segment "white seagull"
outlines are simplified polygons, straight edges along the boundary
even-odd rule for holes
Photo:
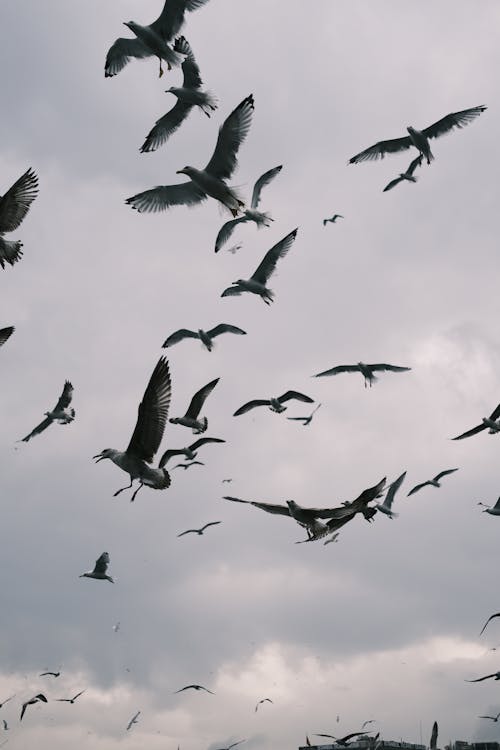
[[[200,434],[206,432],[208,425],[208,419],[205,417],[199,419],[200,412],[204,405],[205,401],[218,383],[220,378],[217,378],[207,384],[195,393],[184,416],[179,418],[170,418],[169,422],[173,424],[177,424],[191,428],[194,434]]]
[[[307,403],[313,403],[314,399],[297,391],[291,390],[276,398],[264,399],[255,399],[246,403],[234,412],[233,416],[239,416],[259,406],[268,406],[270,410],[276,413],[281,413],[287,409],[283,404],[292,399]]]
[[[282,169],[282,164],[269,170],[260,176],[253,187],[251,202],[251,208],[244,211],[243,215],[224,224],[218,233],[215,244],[215,253],[219,252],[222,247],[231,237],[236,226],[241,223],[254,222],[259,230],[262,227],[269,227],[273,219],[268,213],[262,212],[257,210],[260,200],[260,196],[262,189],[270,183]]]
[[[129,722],[126,728],[127,731],[131,729],[132,726],[138,722],[138,718],[141,712],[142,711],[138,711],[132,718]]]
[[[386,154],[403,151],[413,146],[426,158],[428,165],[434,157],[430,151],[429,139],[438,137],[449,132],[455,127],[461,128],[468,124],[488,108],[484,104],[462,111],[449,114],[421,131],[409,126],[407,127],[408,135],[403,137],[379,142],[361,152],[350,159],[348,163],[358,163],[369,160],[375,160],[379,158],[383,158]]]
[[[452,439],[453,440],[460,440],[474,435],[488,428],[488,434],[496,434],[500,432],[500,403],[488,417],[482,417],[482,423]]]
[[[130,484],[114,492],[114,497],[126,489],[131,488],[135,479],[139,479],[139,485],[131,497],[132,502],[139,491],[144,485],[157,490],[162,490],[168,488],[171,482],[169,474],[163,467],[161,463],[157,469],[150,466],[162,440],[167,419],[171,396],[171,381],[168,362],[163,356],[158,362],[154,370],[139,406],[137,422],[131,439],[127,449],[123,452],[112,449],[106,449],[93,457],[97,463],[104,459],[109,459],[130,476]]]
[[[16,230],[24,219],[32,203],[38,195],[38,177],[30,167],[8,190],[0,199],[0,267],[4,269],[6,263],[13,265],[21,258],[23,242],[19,241],[9,241],[4,239],[3,235]]]
[[[371,388],[373,384],[377,379],[373,372],[387,371],[396,372],[410,371],[411,368],[382,363],[376,364],[366,364],[362,362],[359,362],[355,365],[340,365],[314,375],[313,377],[320,377],[334,375],[341,373],[361,372],[364,378],[364,384],[366,389],[368,383]]]
[[[163,344],[163,348],[167,348],[187,338],[199,339],[208,351],[211,352],[214,346],[213,339],[218,336],[224,333],[231,333],[239,335],[246,335],[246,331],[233,325],[222,323],[207,331],[200,329],[196,332],[186,329],[180,329],[169,336]]]
[[[181,537],[185,535],[190,533],[194,533],[200,536],[203,535],[204,532],[208,527],[220,524],[222,522],[219,521],[215,522],[209,522],[199,529],[189,529],[177,535],[177,537]]]
[[[159,463],[160,467],[165,466],[168,461],[175,455],[184,455],[188,460],[192,461],[197,455],[197,450],[203,445],[213,443],[222,443],[226,442],[224,439],[205,437],[204,438],[200,438],[189,446],[179,449],[167,449],[161,458]]]
[[[250,279],[239,279],[221,293],[221,297],[230,296],[238,296],[245,292],[249,292],[260,296],[265,303],[269,305],[273,300],[274,294],[266,285],[276,268],[278,260],[287,254],[295,239],[297,234],[298,228],[296,228],[276,244],[268,251]]]
[[[494,506],[490,507],[481,502],[478,502],[478,505],[482,506],[486,509],[482,512],[486,512],[492,515],[499,516],[500,516],[500,496]]]
[[[389,485],[386,496],[383,503],[375,503],[374,506],[380,511],[392,519],[399,515],[392,510],[392,504],[396,493],[406,477],[406,470],[391,484]]]
[[[182,87],[171,87],[165,91],[177,97],[177,102],[174,107],[158,120],[147,136],[140,150],[142,153],[155,151],[158,147],[164,144],[167,140],[180,126],[187,117],[193,107],[198,106],[209,118],[211,112],[217,109],[217,100],[211,93],[201,91],[202,80],[199,69],[190,46],[184,37],[179,37],[175,43],[173,50],[186,56],[182,63],[183,77]]]
[[[457,468],[453,469],[445,470],[438,474],[432,479],[417,485],[412,488],[409,492],[407,496],[408,497],[421,489],[426,486],[432,486],[437,488],[441,487],[439,480],[443,477],[455,472],[459,469]]]
[[[334,214],[331,218],[323,219],[323,226],[326,226],[327,223],[336,223],[336,221],[340,218],[344,218],[343,216],[338,214]]]
[[[398,177],[389,182],[383,190],[383,193],[392,189],[402,181],[407,181],[415,183],[417,180],[417,178],[413,176],[415,169],[422,164],[423,156],[424,155],[421,154],[412,161],[407,169],[405,173],[400,173]]]
[[[75,410],[69,407],[72,400],[73,390],[73,386],[69,381],[65,381],[62,393],[56,405],[53,410],[45,413],[46,418],[19,442],[27,442],[35,436],[40,434],[46,429],[55,421],[61,424],[68,424],[74,420],[75,416]]]
[[[107,580],[114,583],[114,580],[111,576],[107,575],[107,571],[109,564],[110,560],[108,552],[103,552],[100,556],[96,561],[93,570],[83,573],[78,577],[84,577],[91,578],[99,580]]]
[[[178,174],[185,174],[190,178],[188,182],[172,185],[158,186],[126,199],[126,203],[139,212],[159,212],[175,205],[184,205],[193,206],[203,201],[209,196],[218,201],[236,216],[244,205],[233,188],[227,185],[225,181],[231,177],[237,165],[236,155],[250,128],[254,107],[253,94],[243,100],[226,119],[219,131],[216,147],[210,160],[204,169],[187,166],[177,171]]]

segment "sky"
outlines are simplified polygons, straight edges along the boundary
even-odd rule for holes
[[[133,61],[115,78],[104,78],[105,54],[118,35],[129,36],[123,21],[151,22],[161,13],[161,0],[2,0],[2,117],[0,121],[0,193],[31,166],[39,175],[40,192],[23,224],[9,239],[23,239],[24,257],[1,273],[0,327],[15,325],[15,333],[0,351],[2,378],[0,585],[2,591],[0,701],[16,693],[0,712],[11,728],[0,735],[13,748],[96,750],[216,750],[244,738],[247,750],[295,749],[316,732],[348,734],[370,718],[383,738],[428,743],[433,721],[440,723],[439,747],[452,739],[499,740],[498,726],[477,716],[500,711],[497,683],[464,681],[500,670],[498,620],[477,636],[486,618],[499,608],[496,581],[500,519],[482,513],[477,501],[493,505],[499,495],[498,437],[484,434],[456,443],[449,439],[480,422],[499,402],[497,175],[490,156],[497,152],[500,6],[494,0],[403,3],[399,0],[213,0],[189,15],[183,31],[196,56],[204,83],[220,100],[210,121],[197,110],[155,154],[138,152],[153,123],[175,103],[165,89],[181,80],[178,68],[158,78],[157,60]],[[227,440],[198,453],[205,466],[172,470],[172,487],[162,492],[144,489],[131,505],[128,492],[112,497],[127,477],[109,460],[95,465],[91,458],[105,448],[126,449],[146,384],[162,352],[168,357],[172,376],[171,417],[182,414],[195,391],[216,377],[221,379],[205,405],[209,434]],[[182,181],[176,169],[207,164],[223,119],[251,92],[256,100],[253,121],[232,182],[249,198],[256,177],[280,163],[284,169],[263,192],[261,206],[275,218],[269,230],[241,225],[233,235],[241,250],[214,254],[215,236],[227,217],[213,200],[152,215],[133,212],[124,199],[150,187]],[[337,544],[298,544],[306,535],[293,521],[222,499],[227,494],[250,500],[329,507],[348,501],[386,477],[391,482],[406,469],[407,478],[395,501],[397,520],[378,514],[370,525],[358,516],[341,531]],[[349,158],[378,140],[403,136],[408,125],[424,128],[446,114],[482,104],[489,107],[472,125],[432,142],[435,161],[417,171],[418,182],[381,192],[413,159],[409,151],[378,162],[348,165]],[[268,249],[297,226],[297,239],[270,282],[276,302],[268,307],[252,294],[220,299],[233,279],[250,276]],[[308,415],[310,405],[292,404],[282,416],[263,408],[234,419],[232,413],[247,400],[279,395],[289,389],[304,391],[322,405],[308,428],[284,417]],[[162,351],[163,340],[177,328],[206,329],[223,322],[242,327],[247,336],[221,336],[210,354],[195,340]],[[66,378],[74,384],[75,422],[54,426],[28,443],[18,443],[56,402]],[[359,374],[311,379],[318,371],[363,360],[412,367],[410,373],[385,374],[368,390]],[[77,578],[106,549],[115,583]],[[168,424],[161,450],[193,441],[188,428]],[[460,470],[407,500],[408,489],[449,467]],[[41,690],[50,702],[29,707],[20,725],[19,706]],[[218,520],[202,537],[177,533]],[[192,682],[215,693],[173,692]],[[54,701],[86,690],[74,705]],[[346,218],[324,227],[321,221],[335,212]],[[125,726],[138,710],[140,721],[128,732]],[[61,671],[59,678],[37,676],[47,669]]]

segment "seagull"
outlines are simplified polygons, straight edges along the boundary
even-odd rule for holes
[[[497,672],[487,675],[483,677],[472,680],[466,680],[464,681],[471,682],[478,682],[493,678],[496,680],[500,680],[500,671],[497,671]]]
[[[0,346],[2,346],[10,337],[14,331],[16,329],[12,326],[11,326],[1,329],[0,330]]]
[[[170,418],[169,422],[173,424],[177,424],[191,428],[194,434],[200,434],[206,432],[208,425],[208,419],[205,417],[199,420],[199,414],[204,405],[205,401],[218,383],[220,378],[217,378],[207,384],[195,393],[184,416],[179,418]]]
[[[315,733],[315,736],[318,736],[328,738],[335,739],[337,744],[346,747],[351,743],[348,741],[355,737],[360,736],[365,736],[369,732],[355,732],[347,735],[341,738],[337,738],[334,736],[329,734],[325,734]]]
[[[430,741],[430,745],[429,746],[430,750],[436,750],[437,746],[438,732],[438,723],[435,721],[433,725],[432,730]]]
[[[485,506],[485,504],[481,502],[478,502],[478,505],[486,507],[484,508],[486,509],[482,512],[486,512],[492,515],[500,516],[500,497],[499,497],[496,503],[493,507]]]
[[[131,488],[135,479],[139,479],[139,486],[134,492],[131,498],[132,502],[141,488],[145,485],[154,489],[161,490],[168,488],[171,482],[169,474],[163,467],[161,463],[157,469],[150,466],[161,442],[168,414],[171,396],[171,381],[168,362],[163,356],[158,362],[152,374],[139,406],[137,422],[129,444],[126,450],[122,452],[112,449],[106,449],[93,457],[97,463],[104,459],[109,459],[130,476],[130,485],[115,491],[114,497],[126,489]]]
[[[0,703],[0,709],[8,702],[14,698],[16,694],[14,694]]]
[[[282,164],[269,170],[260,176],[253,187],[251,202],[251,208],[244,211],[242,216],[224,223],[217,236],[215,244],[215,253],[219,252],[223,245],[228,241],[237,225],[241,223],[254,222],[259,230],[262,227],[269,227],[273,219],[268,213],[262,212],[257,210],[260,200],[260,194],[263,188],[267,186],[276,176],[282,170]]]
[[[110,560],[108,552],[103,552],[98,559],[97,559],[93,570],[83,573],[78,577],[84,577],[93,578],[99,580],[107,580],[114,583],[114,579],[106,573]]]
[[[296,228],[275,245],[268,251],[250,279],[239,279],[221,293],[221,297],[230,296],[238,296],[244,292],[250,292],[259,295],[266,304],[273,302],[274,294],[266,285],[275,270],[278,260],[286,255],[294,241],[297,234],[298,228]]]
[[[132,718],[129,722],[126,728],[127,732],[134,724],[136,724],[141,711],[138,711]]]
[[[286,410],[287,407],[283,406],[284,403],[292,399],[307,403],[313,403],[314,399],[297,391],[291,390],[286,392],[282,395],[276,398],[264,399],[255,399],[246,403],[234,412],[233,416],[238,416],[247,412],[259,406],[268,406],[270,410],[276,413],[281,413]]]
[[[380,511],[391,518],[391,519],[398,516],[398,514],[392,511],[392,503],[394,499],[396,493],[399,488],[403,482],[406,476],[406,471],[398,477],[388,488],[386,496],[383,503],[375,503],[374,506]]]
[[[26,216],[32,203],[38,195],[38,177],[30,167],[7,191],[0,199],[0,265],[3,270],[6,263],[13,265],[22,257],[22,249],[23,243],[19,241],[9,241],[4,239],[3,235],[16,230],[20,225]]]
[[[438,481],[443,477],[452,473],[453,473],[459,469],[457,468],[453,469],[445,470],[438,474],[432,479],[417,485],[412,488],[409,492],[407,496],[409,496],[415,493],[421,489],[426,486],[432,486],[438,488],[442,485]]]
[[[362,725],[362,729],[364,729],[366,725],[368,725],[370,723],[375,723],[376,720],[365,720]]]
[[[6,720],[5,719],[1,720],[3,721],[3,726],[5,731],[9,730],[9,728]]]
[[[500,715],[500,711],[495,717],[491,716],[483,715],[485,716],[480,716],[477,718],[487,719],[491,719],[494,723],[498,722]]]
[[[59,702],[67,702],[71,704],[74,704],[77,698],[82,695],[85,691],[86,690],[83,690],[78,693],[72,698],[68,699],[55,699]]]
[[[417,180],[417,178],[413,176],[415,169],[422,164],[423,156],[424,155],[421,154],[412,161],[407,169],[405,173],[400,173],[398,177],[389,182],[383,190],[383,192],[389,191],[402,181],[407,181],[415,183]]]
[[[58,401],[53,410],[45,413],[46,418],[19,442],[27,442],[35,436],[40,434],[46,429],[55,421],[61,424],[68,424],[74,420],[75,416],[75,410],[69,407],[72,400],[73,392],[73,386],[69,381],[65,381],[62,393]]]
[[[500,432],[500,403],[493,411],[489,417],[482,417],[482,423],[452,439],[453,440],[460,440],[464,438],[472,436],[488,428],[488,434],[496,434]]]
[[[169,336],[163,344],[163,348],[167,348],[187,338],[192,338],[199,339],[210,353],[214,346],[213,339],[218,336],[224,333],[231,333],[239,335],[246,335],[246,332],[240,328],[226,323],[222,323],[207,331],[200,329],[196,332],[186,329],[180,329]]]
[[[199,69],[190,46],[186,39],[182,36],[177,39],[174,45],[174,51],[185,56],[181,66],[183,73],[183,82],[181,87],[171,87],[165,91],[177,97],[177,102],[174,107],[158,120],[147,136],[140,150],[142,153],[154,151],[166,142],[169,137],[177,130],[187,117],[193,107],[198,106],[207,117],[217,108],[217,99],[209,92],[201,91],[202,81]]]
[[[318,403],[318,404],[309,416],[305,417],[287,417],[288,420],[295,421],[301,421],[303,424],[303,426],[307,426],[311,423],[313,416],[317,410],[321,407],[321,403]]]
[[[222,483],[229,483],[233,481],[231,478],[225,478],[227,479],[222,479]]]
[[[243,100],[226,119],[219,131],[216,147],[210,160],[204,169],[200,170],[188,165],[176,173],[185,174],[191,179],[187,182],[173,185],[158,186],[128,198],[125,202],[140,212],[158,212],[175,205],[195,205],[203,201],[209,196],[218,201],[230,211],[235,218],[244,205],[236,193],[225,181],[231,177],[237,165],[237,152],[247,135],[250,128],[254,106],[253,94]]]
[[[343,216],[338,214],[334,214],[331,218],[327,219],[323,219],[323,226],[326,226],[327,223],[336,223],[337,219],[341,218],[345,218]]]
[[[236,746],[246,741],[247,740],[241,740],[231,744],[224,748],[218,748],[218,750],[231,750]]]
[[[197,455],[197,449],[206,444],[213,443],[222,443],[227,442],[223,439],[215,438],[200,438],[189,446],[179,449],[167,449],[160,460],[160,466],[162,467],[175,455],[185,455],[188,460],[193,460]]]
[[[500,612],[493,614],[488,618],[482,629],[479,634],[479,635],[483,635],[482,634],[491,620],[495,618],[500,617]]]
[[[377,379],[373,372],[387,371],[398,372],[408,371],[412,369],[408,367],[397,366],[383,363],[377,364],[366,364],[362,362],[359,362],[355,365],[340,365],[314,375],[313,377],[320,377],[334,375],[341,373],[361,372],[364,378],[364,384],[366,389],[368,383],[371,388],[373,384]]]
[[[113,44],[107,53],[105,65],[105,77],[111,77],[116,75],[124,68],[131,58],[143,59],[154,56],[158,57],[160,65],[159,72],[160,78],[163,74],[162,60],[166,62],[169,69],[181,63],[182,57],[180,53],[173,50],[168,44],[180,30],[183,24],[186,11],[193,11],[205,4],[208,0],[165,0],[163,9],[159,17],[148,26],[142,26],[132,21],[123,23],[136,35],[136,39],[124,38],[118,38]]]
[[[173,467],[172,466],[172,470],[178,468],[182,467],[185,471],[189,468],[194,465],[200,465],[205,466],[204,462],[196,461],[197,460],[186,463],[180,463]]]
[[[55,678],[59,677],[60,676],[60,672],[57,672],[47,671],[42,673],[38,676],[52,676]]]
[[[193,689],[197,691],[203,690],[211,694],[215,694],[213,692],[202,686],[193,684],[194,685],[188,685],[180,689],[181,690],[174,691],[174,694],[176,694],[184,691],[189,689]]]
[[[22,721],[25,712],[27,707],[34,704],[38,702],[42,702],[47,703],[47,698],[41,692],[29,700],[23,703],[21,712],[20,717],[20,721]]]
[[[323,538],[331,533],[331,531],[327,524],[323,523],[316,519],[312,519],[309,523],[304,523],[298,522],[300,526],[306,529],[307,535],[306,539],[295,542],[295,544],[299,544],[313,542]],[[325,544],[337,541],[339,534],[337,531]]]
[[[458,112],[449,114],[421,131],[409,126],[407,127],[408,135],[401,138],[378,142],[350,159],[348,163],[355,163],[382,158],[387,154],[402,151],[414,146],[426,159],[428,165],[434,157],[430,151],[429,139],[441,136],[455,128],[461,128],[468,124],[488,108],[483,105]]]
[[[255,712],[257,712],[259,705],[265,702],[268,702],[272,704],[273,702],[272,700],[268,698],[264,698],[264,699],[259,700],[255,707]]]
[[[190,533],[194,533],[200,536],[202,536],[206,528],[222,523],[219,521],[216,522],[209,522],[199,529],[190,529],[183,532],[176,536],[181,537],[185,535]]]

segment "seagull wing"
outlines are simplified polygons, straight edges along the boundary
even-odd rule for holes
[[[260,503],[262,502],[243,500],[235,497],[229,496],[224,496],[223,499],[235,502],[243,503],[252,505],[269,513],[274,514],[282,515],[291,517],[288,506],[278,505],[279,504]]]
[[[196,419],[198,416],[203,406],[206,399],[213,390],[219,381],[219,377],[206,385],[197,392],[196,392],[191,401],[185,416],[189,418]]]
[[[240,296],[244,291],[240,286],[232,285],[224,290],[221,294],[221,297],[232,296]]]
[[[293,243],[297,234],[298,228],[296,228],[281,240],[268,251],[252,276],[252,280],[265,285],[275,270],[278,260],[286,255]]]
[[[223,443],[227,442],[223,439],[206,437],[198,439],[189,446],[190,450],[195,451],[203,445],[211,443]]]
[[[466,680],[464,681],[471,682],[478,682],[483,681],[490,678],[495,677],[500,673],[493,673],[483,677],[472,680]]]
[[[0,346],[2,346],[10,337],[14,331],[16,329],[12,326],[11,326],[1,329],[0,330]]]
[[[45,703],[49,702],[48,701],[44,694],[40,693],[35,696],[35,699],[31,699],[33,700],[40,701]]]
[[[404,480],[406,476],[406,471],[400,475],[394,482],[390,484],[384,501],[385,506],[390,509],[396,493],[400,487]]]
[[[492,420],[497,420],[500,416],[500,403],[494,410],[490,416],[489,418]]]
[[[222,180],[230,178],[235,169],[237,161],[236,156],[239,148],[247,136],[251,124],[254,107],[253,95],[249,95],[241,102],[226,119],[220,129],[214,152],[204,171]]]
[[[209,0],[166,0],[163,9],[159,17],[149,26],[164,38],[165,41],[169,41],[177,34],[184,23],[186,11],[193,11],[204,5]]]
[[[461,128],[467,125],[488,108],[483,105],[457,112],[449,114],[433,124],[429,126],[422,131],[427,138],[436,138],[449,132],[456,127]]]
[[[156,150],[167,141],[168,138],[177,130],[187,117],[190,111],[194,105],[185,102],[178,99],[175,105],[164,115],[155,122],[155,124],[146,137],[144,142],[140,149],[140,153],[148,153]]]
[[[158,362],[150,379],[138,411],[138,419],[130,442],[126,452],[151,463],[158,449],[162,439],[167,418],[171,395],[171,381],[167,359],[162,357]]]
[[[430,750],[436,750],[437,746],[438,732],[438,723],[435,721],[433,725],[432,730],[430,741],[430,745],[429,746]]]
[[[183,73],[183,88],[194,89],[199,89],[202,85],[203,81],[202,81],[199,68],[191,48],[184,36],[182,36],[175,40],[174,50],[186,56],[181,66]]]
[[[73,390],[74,390],[72,385],[69,381],[65,381],[64,387],[62,392],[54,409],[54,411],[58,411],[67,408],[70,404],[72,400]]]
[[[31,204],[37,196],[38,192],[38,177],[30,167],[9,189],[0,199],[0,232],[11,232],[18,228],[27,214]]]
[[[431,484],[428,480],[426,482],[419,484],[416,485],[408,492],[407,497],[415,493],[424,487]]]
[[[267,186],[277,175],[282,169],[282,164],[267,171],[258,178],[254,185],[251,202],[251,208],[255,210],[258,206],[260,201],[260,194],[263,188]]]
[[[246,335],[246,331],[245,331],[238,327],[228,324],[222,323],[224,324],[219,324],[212,329],[206,332],[210,338],[214,338],[224,333],[231,333],[241,335]]]
[[[215,245],[215,253],[217,253],[229,239],[231,237],[236,226],[241,223],[245,223],[249,221],[248,217],[244,215],[240,216],[240,217],[227,221],[220,229],[216,238]]]
[[[379,158],[383,159],[386,154],[399,152],[407,149],[412,146],[412,142],[409,136],[404,136],[406,137],[377,142],[377,143],[354,156],[349,161],[349,163],[359,163],[365,161],[375,160]]]
[[[105,77],[112,77],[119,73],[127,64],[131,58],[137,58],[144,59],[152,56],[152,53],[140,39],[136,38],[118,38],[109,49],[106,57],[105,66]]]
[[[474,435],[488,428],[486,424],[482,423],[473,428],[451,439],[454,440],[460,440]]]
[[[392,189],[397,185],[405,179],[401,177],[398,177],[389,182],[383,190],[383,193]]]
[[[406,174],[408,174],[412,176],[415,170],[418,166],[421,166],[423,159],[423,154],[420,153],[410,164],[406,171]]]
[[[243,414],[249,411],[254,408],[261,406],[269,405],[271,401],[264,399],[255,399],[246,403],[240,407],[234,412],[233,416],[238,416]]]
[[[163,468],[170,459],[171,458],[176,455],[185,455],[185,449],[184,448],[180,449],[169,449],[165,451],[161,458],[159,462],[159,468]]]
[[[75,695],[72,700],[74,701],[79,697],[85,692],[85,689]]]
[[[445,470],[436,475],[434,478],[435,481],[439,481],[439,479],[445,476],[455,472],[459,469],[457,468],[453,469]]]
[[[177,535],[178,538],[190,533],[198,533],[199,530],[197,529],[189,529]]]
[[[217,525],[221,523],[220,521],[216,522],[210,522],[201,527],[201,531],[203,531],[207,528],[211,526]]]
[[[25,713],[26,709],[30,702],[28,701],[22,705],[22,708],[20,716],[20,720],[21,722]]]
[[[339,365],[341,366],[336,366],[327,370],[314,375],[314,377],[319,377],[339,374],[340,373],[344,373],[359,372],[359,365]]]
[[[316,737],[317,736],[329,738],[336,739],[333,735],[321,733],[314,733]]]
[[[107,552],[103,552],[100,557],[96,560],[93,572],[95,574],[102,575],[106,574],[107,569],[110,561],[109,555]]]
[[[313,403],[314,399],[308,396],[293,390],[288,391],[278,398],[279,403],[283,403],[292,399],[307,403]]]
[[[378,363],[376,364],[371,364],[367,366],[373,371],[385,371],[400,372],[412,370],[408,367],[397,366],[389,364],[383,363]]]
[[[27,442],[35,436],[40,434],[51,425],[53,420],[47,416],[43,421],[39,424],[27,435],[20,441]]]
[[[483,635],[482,634],[491,620],[495,618],[500,617],[500,612],[499,612],[490,616],[484,625],[482,629],[479,634],[479,635]]]
[[[179,329],[179,330],[170,335],[165,341],[162,347],[167,348],[187,338],[198,338],[198,334],[188,329]]]
[[[353,501],[346,507],[351,510],[361,510],[366,507],[369,502],[376,499],[382,495],[385,485],[386,479],[385,477],[376,485],[366,489]]]
[[[176,205],[185,205],[192,206],[201,202],[206,199],[207,195],[191,181],[174,185],[158,186],[126,199],[126,204],[130,205],[140,213],[146,212],[153,213],[165,210],[170,207]]]

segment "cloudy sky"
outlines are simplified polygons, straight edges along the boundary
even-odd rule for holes
[[[138,151],[154,121],[174,103],[163,91],[181,80],[177,69],[159,79],[156,60],[133,62],[114,79],[103,78],[105,52],[130,19],[149,24],[161,12],[162,0],[2,0],[0,193],[31,165],[40,177],[40,194],[15,238],[24,240],[23,260],[1,272],[1,325],[17,327],[1,353],[1,630],[0,701],[17,694],[0,712],[12,728],[2,736],[12,748],[212,750],[245,738],[247,750],[290,750],[316,732],[349,733],[372,717],[384,738],[428,743],[433,720],[439,720],[441,747],[450,739],[498,739],[497,725],[476,717],[500,709],[497,683],[463,681],[499,670],[500,626],[495,623],[478,639],[483,620],[500,606],[497,588],[499,519],[481,513],[477,501],[493,504],[499,494],[498,437],[482,435],[457,443],[449,439],[475,424],[499,403],[498,176],[491,154],[497,153],[500,6],[496,0],[409,3],[398,0],[213,0],[189,17],[184,30],[199,63],[204,81],[221,105],[210,121],[196,110],[165,147],[149,155]],[[172,472],[172,487],[163,493],[144,489],[134,504],[113,494],[127,479],[110,461],[94,465],[90,457],[107,447],[126,448],[135,423],[137,407],[167,335],[181,327],[207,329],[223,321],[242,327],[249,335],[220,337],[212,354],[192,340],[168,350],[173,384],[171,415],[181,415],[194,391],[215,377],[222,378],[206,405],[210,434],[228,441],[199,453],[206,466]],[[157,215],[140,215],[124,204],[125,198],[155,185],[179,181],[175,169],[208,162],[222,120],[249,93],[255,94],[255,116],[233,182],[248,196],[258,175],[281,163],[284,169],[263,194],[262,207],[276,218],[270,230],[242,225],[233,238],[244,246],[235,254],[213,252],[216,234],[226,217],[211,200],[194,209],[179,207]],[[241,498],[329,507],[351,499],[386,475],[391,482],[405,469],[408,477],[396,501],[397,521],[378,514],[373,525],[358,517],[341,531],[338,544],[293,544],[305,535],[295,522],[221,499],[228,492]],[[419,171],[419,181],[383,194],[384,185],[408,166],[408,153],[347,167],[348,158],[380,139],[404,136],[406,126],[425,127],[445,114],[482,104],[489,109],[470,126],[432,143],[435,161]],[[252,295],[221,299],[219,294],[233,279],[250,275],[268,248],[298,225],[298,238],[271,283],[277,302],[268,308]],[[323,403],[309,428],[284,418],[310,412],[299,404],[280,417],[264,409],[233,419],[232,412],[250,398],[275,396],[293,387]],[[51,429],[27,444],[16,444],[54,404],[66,378],[74,384],[75,423]],[[312,380],[314,372],[360,360],[409,366],[411,373],[387,374],[366,391],[359,374]],[[109,552],[116,584],[77,578],[104,549]],[[19,705],[41,690],[52,700],[86,689],[75,705],[54,702],[30,707],[20,726]],[[461,470],[407,500],[407,489],[448,467]],[[193,439],[186,427],[168,425],[162,447],[182,447]],[[223,521],[201,538],[176,534],[212,520]],[[204,684],[216,694],[172,692],[189,683]],[[324,228],[321,220],[336,211],[346,218]],[[62,670],[59,679],[37,677],[44,669]],[[139,709],[140,721],[129,733],[124,728]]]

